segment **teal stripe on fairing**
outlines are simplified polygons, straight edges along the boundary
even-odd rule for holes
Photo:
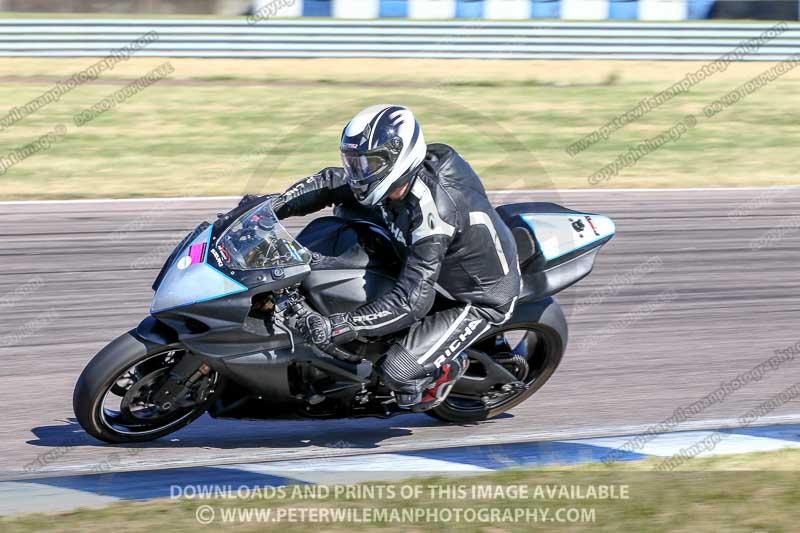
[[[151,307],[151,313],[157,313],[200,303],[217,299],[247,291],[249,287],[247,287],[236,280],[207,264],[206,263],[195,265],[195,268],[203,267],[217,275],[227,279],[240,287],[237,289],[202,298],[190,300],[180,304],[157,309]]]
[[[166,273],[153,299],[151,306],[151,313],[157,313],[224,297],[246,291],[248,287],[231,277],[208,264],[207,259],[211,242],[212,228],[208,227],[182,250],[178,254]],[[206,281],[213,280],[213,277],[220,277],[228,280],[234,284],[235,289],[215,294],[197,294],[203,292],[202,287],[194,290],[196,296],[184,293],[183,297],[177,298],[168,294],[164,295],[165,291],[174,284],[191,283],[201,280]],[[199,280],[195,274],[177,274],[176,269],[177,260],[185,255],[186,251],[193,245],[205,242],[206,248],[202,262],[191,266],[194,270],[203,269],[207,273],[205,278],[201,275]],[[176,305],[165,305],[164,300],[171,300]],[[185,276],[193,275],[195,279],[186,280]],[[154,307],[157,303],[163,307]],[[175,303],[176,298],[180,303]],[[176,274],[179,279],[175,279]]]

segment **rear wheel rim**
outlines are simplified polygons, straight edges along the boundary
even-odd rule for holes
[[[137,362],[118,375],[116,379],[108,385],[102,395],[97,412],[100,424],[108,431],[127,436],[145,436],[171,429],[179,426],[194,415],[198,409],[204,409],[204,405],[200,403],[184,407],[177,407],[167,410],[161,409],[150,400],[152,395],[162,383],[169,371],[182,356],[186,354],[186,350],[165,350],[154,354]],[[214,372],[208,376],[212,381],[212,390],[218,379],[218,374]]]
[[[545,334],[541,328],[511,326],[506,329],[501,329],[488,336],[481,339],[466,350],[467,354],[478,350],[496,359],[509,359],[511,355],[523,356],[528,365],[527,374],[520,364],[512,363],[502,365],[525,384],[525,388],[509,393],[485,403],[477,395],[459,393],[459,382],[456,383],[443,405],[452,410],[463,412],[477,412],[504,408],[535,387],[542,378],[546,378],[553,366],[552,362],[557,349],[550,336]],[[470,357],[470,365],[461,380],[472,380],[477,382],[485,376],[486,372],[481,363]]]

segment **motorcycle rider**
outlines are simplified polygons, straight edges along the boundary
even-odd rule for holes
[[[516,247],[511,233],[490,204],[481,181],[467,162],[452,148],[443,144],[426,145],[419,123],[408,108],[396,105],[374,105],[356,114],[343,130],[340,147],[343,167],[329,167],[293,185],[273,203],[279,218],[308,214],[332,205],[344,210],[367,210],[387,228],[406,259],[392,290],[352,312],[325,317],[317,313],[308,317],[304,326],[309,339],[322,347],[351,340],[356,336],[382,336],[409,328],[390,348],[380,366],[384,382],[394,392],[398,407],[422,412],[442,402],[457,379],[466,372],[467,358],[462,351],[490,328],[509,319],[520,292],[520,277]],[[436,292],[453,301],[452,307],[430,314]]]

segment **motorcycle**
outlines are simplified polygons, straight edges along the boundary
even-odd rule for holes
[[[388,417],[407,412],[397,407],[393,392],[383,384],[378,363],[395,337],[361,338],[323,350],[300,336],[297,324],[313,310],[326,314],[350,311],[390,290],[403,260],[384,226],[343,212],[313,220],[294,239],[281,223],[272,208],[273,195],[238,207],[196,227],[174,249],[156,278],[150,315],[135,328],[112,341],[87,364],[74,389],[73,406],[78,421],[90,435],[110,443],[151,441],[180,429],[207,412],[213,418],[244,419],[327,419],[361,417]],[[607,217],[573,211],[554,203],[505,204],[496,209],[512,232],[517,246],[523,287],[511,318],[490,329],[465,351],[469,359],[468,371],[455,383],[445,401],[425,413],[446,422],[465,423],[490,419],[525,401],[544,385],[559,365],[567,345],[567,322],[553,295],[589,275],[599,249],[614,236],[614,223]],[[438,290],[434,310],[457,304]]]

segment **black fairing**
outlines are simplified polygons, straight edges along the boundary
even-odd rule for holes
[[[313,253],[312,264],[255,271],[225,271],[211,253],[208,264],[245,286],[248,290],[226,296],[162,311],[143,321],[135,333],[151,342],[166,345],[181,343],[197,357],[227,378],[221,405],[210,410],[212,416],[271,418],[296,415],[308,407],[304,383],[318,383],[330,387],[343,383],[342,395],[352,400],[352,387],[359,389],[364,380],[354,365],[328,357],[323,358],[299,338],[292,339],[260,312],[259,302],[270,295],[300,283],[307,298],[318,311],[327,314],[350,311],[384,294],[393,288],[403,260],[387,230],[372,222],[340,217],[322,217],[311,222],[295,239]],[[520,214],[539,212],[574,212],[552,204],[534,203],[501,206],[497,211],[514,232],[520,252],[525,292],[512,321],[538,321],[548,304],[545,298],[588,274],[599,245],[556,265],[547,264],[539,254],[535,236],[521,221]],[[221,217],[212,225],[211,247],[237,214],[249,206],[243,206]],[[368,345],[378,347],[377,356],[386,351],[376,342]],[[377,361],[367,353],[365,358]],[[349,379],[355,372],[358,379]]]
[[[323,314],[351,311],[391,290],[400,267],[401,258],[393,246],[391,239],[384,229],[368,221],[347,219],[333,216],[314,219],[295,239],[314,253],[310,274],[302,281],[302,287],[314,307]]]

